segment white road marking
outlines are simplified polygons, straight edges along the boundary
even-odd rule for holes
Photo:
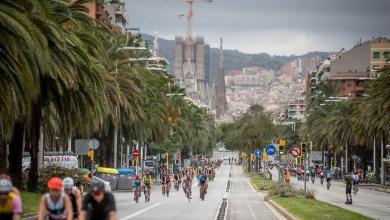
[[[149,210],[158,206],[162,204],[163,203],[157,203],[144,209],[138,211],[132,214],[122,218],[119,220],[128,220],[133,218]]]
[[[256,220],[256,217],[254,213],[252,208],[251,207],[247,201],[246,204],[247,205],[251,215],[254,220]]]

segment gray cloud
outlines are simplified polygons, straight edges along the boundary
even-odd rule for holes
[[[300,54],[314,50],[337,50],[343,47],[347,48],[352,46],[353,42],[361,38],[366,40],[372,36],[390,36],[390,0],[384,0],[246,0],[216,0],[212,3],[199,3],[194,5],[194,12],[196,16],[194,20],[194,35],[204,35],[207,41],[213,46],[217,46],[219,37],[224,37],[225,47],[231,49],[236,49],[251,53],[266,52],[273,54]],[[175,0],[126,0],[130,26],[141,28],[142,32],[151,33],[158,31],[161,36],[172,39],[175,35],[184,35],[186,27],[185,19],[179,19],[177,15],[185,13],[187,8],[185,4]]]

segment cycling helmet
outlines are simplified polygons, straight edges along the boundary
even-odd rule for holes
[[[74,186],[74,181],[71,177],[67,177],[63,179],[63,185],[64,189],[72,189]]]
[[[9,178],[6,178],[4,177],[0,179],[0,193],[10,193],[8,192],[12,191],[12,183]]]
[[[106,191],[104,189],[104,183],[100,181],[96,180],[93,180],[91,185],[93,193],[94,192],[102,192]]]
[[[48,189],[51,190],[61,191],[63,187],[63,182],[61,178],[57,177],[52,177],[48,182]]]

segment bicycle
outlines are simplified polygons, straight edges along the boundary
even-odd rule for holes
[[[358,186],[359,185],[355,184],[353,186],[353,192],[355,196],[357,195],[358,191]]]
[[[200,193],[200,198],[203,202],[205,198],[205,193],[206,195],[205,190],[205,185],[203,184],[201,184]]]
[[[186,196],[189,202],[190,202],[191,198],[190,189],[186,188],[185,191]]]
[[[145,186],[144,191],[145,199],[145,203],[148,203],[150,200],[150,188],[147,186]]]
[[[327,190],[329,190],[331,185],[331,182],[329,181],[327,181]]]
[[[140,193],[140,189],[138,188],[136,188],[134,192],[134,199],[136,202],[137,204],[139,201]]]
[[[315,180],[315,177],[313,175],[311,178],[312,183],[314,184]]]
[[[175,180],[174,185],[174,189],[175,187],[176,191],[179,191],[179,181],[177,180]]]

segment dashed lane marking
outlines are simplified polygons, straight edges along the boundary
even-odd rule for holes
[[[133,218],[145,212],[158,206],[162,204],[163,203],[157,203],[153,205],[146,208],[140,210],[132,214],[122,218],[119,220],[128,220]]]

